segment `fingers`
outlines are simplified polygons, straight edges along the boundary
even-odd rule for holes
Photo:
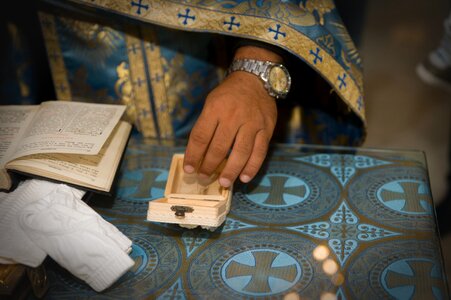
[[[246,165],[253,150],[254,142],[258,130],[256,130],[250,126],[242,126],[238,132],[235,141],[232,151],[224,168],[220,175],[219,182],[222,186],[227,187],[231,186]]]
[[[203,121],[199,121],[193,129],[185,156],[184,164],[185,172],[190,173],[197,171],[201,176],[210,177],[224,160],[233,144],[233,148],[225,166],[220,175],[219,180],[220,185],[224,187],[230,187],[239,175],[241,181],[245,183],[249,182],[257,173],[261,166],[266,156],[268,150],[269,138],[265,130],[245,125],[239,128],[227,127],[222,123],[218,124],[214,132],[208,131],[202,131]],[[208,132],[197,138],[198,132]],[[201,147],[194,150],[194,146]],[[210,136],[211,140],[206,139]]]
[[[232,145],[239,128],[227,126],[228,125],[223,122],[218,125],[216,130],[209,146],[206,153],[198,172],[201,176],[204,175],[209,176],[214,173],[220,164],[226,157]]]
[[[209,118],[208,114],[202,113],[199,117],[190,134],[187,146],[185,153],[184,162],[184,171],[187,173],[193,173],[199,167],[202,160],[207,150],[211,140],[216,130],[218,124],[218,120],[210,117]]]
[[[239,128],[229,128],[220,123],[212,134],[213,138],[209,141],[195,139],[191,142],[191,138],[197,134],[196,132],[200,127],[196,126],[195,130],[193,129],[188,146],[200,146],[203,148],[193,152],[193,149],[186,149],[191,156],[185,156],[185,170],[187,173],[186,166],[192,166],[194,173],[197,165],[201,164],[197,171],[201,176],[210,177],[227,156],[227,155],[233,143],[233,149],[219,178],[220,185],[226,187],[230,187],[239,175],[242,182],[248,182],[256,175],[264,160],[267,152],[269,140],[265,131],[256,129],[251,126],[243,126]],[[193,157],[199,160],[193,161]],[[198,124],[202,125],[202,121]]]
[[[250,157],[240,175],[240,180],[244,183],[246,183],[253,179],[259,170],[263,163],[265,159],[268,150],[269,142],[270,138],[265,131],[261,130],[256,134],[252,153]]]

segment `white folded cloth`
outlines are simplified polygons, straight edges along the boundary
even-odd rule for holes
[[[26,264],[31,260],[25,258],[31,253],[13,254],[15,248],[22,248],[26,244],[30,247],[34,264],[39,261],[43,262],[42,253],[47,254],[74,275],[88,283],[95,291],[102,291],[112,284],[132,267],[134,262],[128,255],[131,249],[132,242],[113,225],[106,221],[81,200],[84,192],[63,184],[57,184],[33,179],[22,184],[13,193],[21,194],[26,186],[25,204],[9,212],[14,212],[14,216],[6,215],[9,220],[15,220],[16,224],[4,228],[10,232],[7,236],[14,246],[8,247],[9,251],[0,250],[0,256],[18,262]],[[0,220],[0,245],[3,245],[3,220]],[[16,232],[20,232],[20,241],[14,237]],[[13,205],[5,205],[0,197],[0,208],[4,205],[8,207]],[[31,195],[36,194],[38,190],[42,191],[37,197]]]
[[[25,207],[42,198],[54,187],[52,183],[32,181],[27,181],[22,183],[12,193],[0,193],[0,263],[6,264],[15,263],[19,263],[33,267],[39,266],[46,257],[46,253],[40,248],[33,243],[19,225],[19,215]]]

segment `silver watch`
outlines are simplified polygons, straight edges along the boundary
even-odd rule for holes
[[[281,64],[268,61],[264,61],[248,59],[235,59],[232,63],[228,70],[228,74],[234,71],[246,71],[258,76],[264,83],[264,85],[270,96],[274,97],[277,99],[281,98],[281,99],[285,98],[289,91],[291,84],[291,78],[289,73],[286,67]]]

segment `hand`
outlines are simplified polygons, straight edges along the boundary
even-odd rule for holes
[[[224,160],[232,147],[232,151],[225,166],[219,177],[219,183],[225,187],[230,187],[239,175],[242,182],[249,182],[258,172],[266,156],[270,139],[273,133],[277,117],[277,111],[275,99],[268,94],[261,80],[254,75],[243,71],[237,71],[232,73],[208,95],[203,110],[191,132],[186,150],[184,162],[184,170],[188,173],[198,172],[201,177],[210,176]]]

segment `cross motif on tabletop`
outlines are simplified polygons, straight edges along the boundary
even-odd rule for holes
[[[236,23],[234,22],[236,18],[235,16],[231,16],[230,19],[230,21],[223,21],[224,25],[229,25],[229,27],[227,28],[229,31],[233,30],[233,26],[240,27],[240,22],[236,22]]]
[[[340,82],[339,85],[339,89],[343,88],[341,87],[346,87],[347,85],[345,79],[346,81],[347,75],[346,73],[343,73],[342,77],[338,76],[337,78]]]
[[[178,18],[184,18],[183,23],[182,21],[183,25],[187,25],[188,24],[188,20],[190,20],[194,21],[196,17],[193,15],[189,15],[190,11],[191,11],[190,8],[186,8],[185,10],[185,14],[178,13]]]
[[[225,275],[227,279],[235,277],[247,276],[251,276],[251,279],[243,289],[244,291],[256,293],[267,293],[271,292],[271,288],[269,284],[269,278],[272,277],[281,279],[289,282],[293,282],[297,275],[297,269],[295,265],[291,265],[275,267],[272,265],[278,254],[271,251],[254,251],[250,253],[254,256],[255,265],[253,266],[241,263],[233,260],[227,267]]]
[[[399,184],[404,192],[397,192],[384,189],[381,193],[381,199],[383,202],[387,202],[395,200],[404,200],[404,204],[400,211],[419,213],[422,212],[426,212],[425,208],[420,204],[422,200],[428,203],[430,202],[430,196],[427,194],[422,194],[418,192],[420,183],[415,182],[400,182]]]
[[[128,49],[129,52],[133,52],[133,54],[137,54],[136,53],[139,48],[139,46],[135,43],[133,43]]]
[[[276,33],[275,34],[273,38],[275,39],[273,40],[278,40],[279,36],[280,35],[284,37],[286,37],[286,33],[281,31],[280,30],[281,26],[282,25],[278,24],[276,25],[276,29],[274,29],[270,27],[268,30],[270,32]]]
[[[310,48],[310,54],[314,56],[313,62],[316,66],[318,59],[321,63],[323,61],[323,57],[319,55],[320,49],[318,48],[316,48],[316,52],[313,52]]]
[[[285,205],[287,204],[284,198],[284,194],[288,194],[302,198],[307,194],[306,187],[302,185],[298,186],[287,187],[286,184],[289,178],[284,176],[269,176],[270,186],[259,185],[250,191],[252,194],[256,194],[263,193],[267,194],[266,198],[263,204],[274,205]]]
[[[143,9],[147,11],[149,9],[149,5],[147,4],[142,4],[142,0],[137,0],[137,2],[133,1],[130,2],[132,9],[135,5],[137,8],[136,12],[139,16],[141,13],[141,9]]]
[[[428,261],[412,261],[414,260],[405,262],[409,265],[411,270],[412,274],[411,276],[390,270],[387,273],[386,278],[387,287],[391,289],[398,288],[404,286],[414,286],[413,293],[409,299],[436,299],[432,287],[436,287],[443,291],[443,280],[440,278],[432,277],[431,275],[434,264]]]

